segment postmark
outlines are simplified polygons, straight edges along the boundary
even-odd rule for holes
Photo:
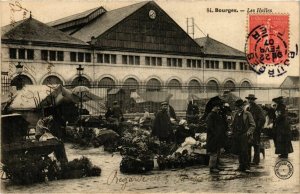
[[[293,166],[291,162],[287,160],[281,160],[277,162],[274,168],[275,175],[279,178],[285,180],[285,179],[289,179],[293,174],[294,170]]]
[[[245,50],[247,61],[253,71],[260,75],[266,73],[271,77],[275,77],[283,75],[287,72],[287,68],[290,64],[289,57],[289,15],[283,14],[273,14],[269,15],[265,14],[250,14],[248,27],[249,32],[245,46]]]

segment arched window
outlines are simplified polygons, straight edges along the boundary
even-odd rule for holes
[[[111,88],[115,87],[115,83],[113,79],[108,77],[106,77],[102,78],[98,83],[98,87],[99,86],[103,88]]]
[[[242,88],[251,88],[252,87],[250,83],[247,81],[243,81],[241,85]]]
[[[42,84],[45,85],[59,84],[63,85],[63,83],[61,79],[56,76],[52,75],[51,75],[47,77],[46,77],[43,82]]]
[[[234,91],[235,89],[235,85],[233,81],[229,80],[227,81],[226,81],[224,85],[224,89],[231,90],[229,91]]]
[[[213,80],[210,80],[207,84],[207,92],[218,92],[219,91],[219,87],[217,82]]]
[[[75,86],[81,86],[79,85],[90,87],[91,85],[88,79],[84,77],[77,77],[72,81],[72,85]]]
[[[160,81],[154,78],[153,78],[149,80],[146,85],[146,91],[160,91],[161,89],[161,85]]]
[[[182,86],[180,82],[176,79],[173,79],[169,81],[167,86],[169,87],[167,88],[174,89],[181,89],[181,85]]]
[[[131,90],[137,90],[139,87],[138,81],[136,79],[132,78],[127,78],[129,79],[126,79],[123,85],[123,88]]]
[[[16,86],[17,91],[18,90],[22,89],[25,85],[33,85],[33,82],[32,81],[28,76],[24,75],[19,75],[14,78],[13,79],[11,82],[11,86]]]
[[[194,79],[192,80],[188,83],[188,91],[193,93],[197,93],[202,92],[202,88],[200,82]]]

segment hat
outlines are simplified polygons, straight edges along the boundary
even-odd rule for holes
[[[254,94],[249,94],[248,97],[244,97],[247,99],[251,99],[256,100],[257,99]]]
[[[169,104],[165,101],[161,102],[161,105],[167,105]]]
[[[239,107],[243,105],[244,105],[244,101],[241,99],[237,99],[239,100],[235,101],[234,105],[235,103],[235,106]]]
[[[276,103],[284,101],[283,100],[283,96],[278,96],[280,97],[274,98],[271,100],[274,101]]]

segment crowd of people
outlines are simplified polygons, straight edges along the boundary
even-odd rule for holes
[[[171,142],[182,143],[186,137],[195,137],[195,131],[188,127],[188,123],[196,123],[201,120],[205,122],[207,135],[206,150],[210,157],[209,162],[210,173],[216,173],[223,170],[220,163],[220,155],[221,151],[225,146],[225,141],[228,134],[232,134],[232,143],[230,152],[239,156],[239,167],[237,171],[250,172],[250,165],[257,166],[260,162],[261,133],[266,123],[266,115],[268,119],[267,123],[271,123],[274,133],[273,137],[275,146],[275,154],[278,154],[280,158],[287,158],[289,153],[293,153],[293,148],[291,143],[290,130],[290,125],[287,116],[286,107],[283,102],[283,97],[279,97],[272,100],[276,105],[270,108],[262,107],[256,103],[256,96],[250,93],[245,100],[239,99],[234,102],[236,108],[233,112],[227,103],[218,96],[210,99],[205,108],[205,112],[201,118],[198,104],[190,102],[187,109],[186,120],[179,120],[177,117],[173,107],[167,102],[162,102],[160,110],[155,113],[155,117],[150,128],[152,135],[157,137],[162,142],[170,143]],[[43,142],[43,139],[58,139],[52,135],[49,129],[50,125],[53,121],[53,117],[49,116],[41,119],[37,122],[36,131],[36,139]],[[117,101],[113,103],[113,107],[108,109],[105,115],[106,120],[117,123],[125,121],[120,107]],[[150,114],[146,106],[144,116],[140,118],[140,122],[144,122],[150,119]],[[63,155],[64,150],[57,151],[57,155]],[[177,124],[180,126],[175,131],[173,127]],[[252,146],[254,152],[252,155]]]
[[[235,102],[236,111],[232,111],[224,100],[219,97],[212,98],[206,108],[203,118],[199,118],[199,108],[190,102],[187,109],[187,121],[192,123],[196,120],[204,119],[207,125],[207,141],[206,148],[207,152],[210,156],[209,164],[210,172],[216,173],[222,170],[219,157],[221,149],[225,147],[225,141],[228,134],[232,134],[232,144],[230,152],[239,156],[239,167],[236,171],[250,172],[250,166],[257,166],[260,164],[261,136],[262,130],[266,122],[266,117],[270,119],[267,121],[272,123],[273,137],[275,148],[275,154],[278,154],[280,158],[287,158],[289,153],[293,152],[290,133],[290,126],[288,121],[286,107],[283,102],[283,97],[279,97],[272,100],[275,104],[272,108],[268,109],[264,108],[257,104],[255,95],[249,94],[246,98],[247,100],[238,99]],[[195,132],[188,129],[186,120],[179,122],[179,126],[183,129],[173,133],[172,128],[172,122],[177,120],[174,110],[166,101],[161,104],[161,109],[156,115],[153,124],[152,134],[158,137],[160,141],[164,141],[169,142],[174,140],[180,142],[184,141],[184,137],[194,136]],[[252,149],[254,153],[252,155]]]

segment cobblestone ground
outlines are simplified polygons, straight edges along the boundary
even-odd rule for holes
[[[274,145],[271,143],[271,148],[266,150],[266,158],[261,160],[261,164],[257,167],[251,167],[251,173],[242,173],[234,171],[238,166],[237,159],[231,156],[222,156],[222,160],[226,165],[225,170],[215,175],[210,175],[208,167],[202,166],[177,170],[172,170],[162,171],[154,170],[150,173],[143,175],[125,175],[120,173],[119,168],[121,157],[119,154],[109,154],[104,152],[102,148],[93,148],[84,150],[80,149],[74,149],[71,144],[67,144],[66,147],[68,158],[71,160],[85,156],[91,159],[94,164],[99,165],[102,169],[102,173],[100,177],[95,177],[79,179],[53,181],[45,183],[28,186],[19,186],[11,185],[6,181],[1,182],[2,192],[23,192],[30,193],[57,192],[61,193],[98,192],[110,193],[115,192],[144,192],[168,192],[172,193],[183,192],[193,193],[204,192],[234,192],[285,193],[300,193],[299,178],[299,141],[293,141],[294,153],[289,156],[289,160],[293,166],[293,176],[286,180],[279,179],[274,172],[274,167],[278,159],[274,152]]]

